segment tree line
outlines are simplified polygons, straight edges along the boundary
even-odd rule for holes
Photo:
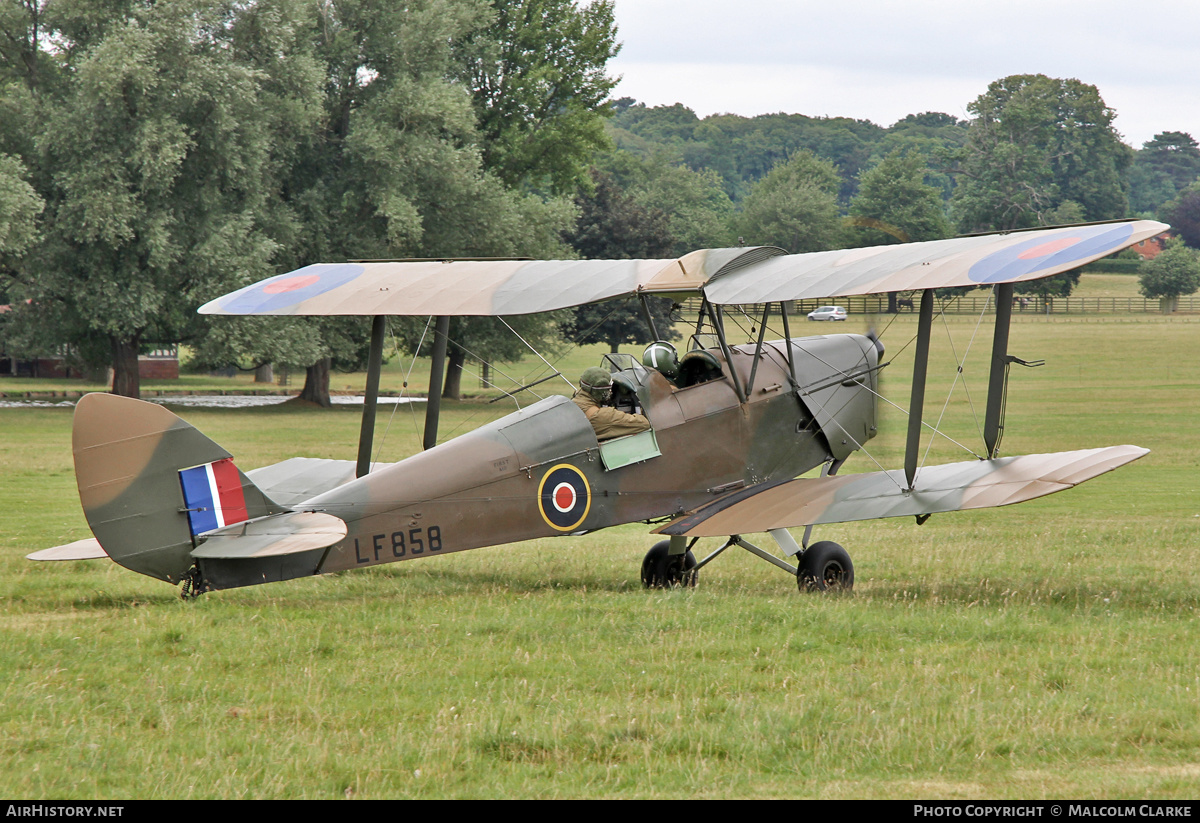
[[[329,370],[360,368],[366,352],[367,325],[344,318],[200,318],[194,309],[209,299],[274,274],[316,262],[368,258],[485,256],[572,257],[670,257],[703,247],[770,244],[795,252],[942,238],[955,234],[1156,213],[1178,227],[1185,243],[1200,245],[1187,226],[1200,230],[1200,150],[1189,134],[1167,131],[1135,151],[1123,143],[1095,86],[1025,74],[997,80],[968,107],[969,121],[934,112],[911,115],[887,128],[850,118],[698,116],[683,105],[648,107],[627,98],[612,101],[607,63],[620,49],[610,0],[415,0],[401,5],[367,0],[0,0],[0,303],[11,305],[0,330],[10,350],[47,351],[65,343],[83,363],[112,365],[114,392],[137,396],[137,352],[166,343],[187,342],[197,364],[282,365],[306,368],[305,397],[328,403]],[[648,334],[634,308],[605,306],[509,321],[534,344],[590,336],[617,345]],[[454,320],[445,393],[455,397],[466,358],[512,359],[521,345],[494,319]],[[410,351],[425,334],[424,322],[392,317],[392,333]],[[1070,280],[1038,287],[1070,290]]]
[[[137,353],[147,346],[186,341],[202,362],[270,362],[307,366],[315,400],[326,394],[330,367],[354,367],[363,359],[366,331],[359,322],[335,319],[241,319],[211,323],[194,313],[202,302],[270,275],[317,261],[356,258],[483,256],[559,257],[574,253],[562,238],[575,222],[574,194],[586,177],[593,153],[605,146],[604,107],[614,81],[604,70],[617,48],[610,0],[581,5],[565,0],[412,0],[401,5],[367,0],[55,0],[3,0],[0,6],[0,248],[4,302],[13,306],[4,332],[10,346],[42,351],[66,342],[83,361],[113,365],[115,393],[138,394]],[[454,331],[468,346],[493,334],[490,322],[471,320]]]

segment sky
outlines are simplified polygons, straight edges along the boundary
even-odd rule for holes
[[[1136,149],[1162,131],[1185,131],[1200,140],[1200,4],[1192,0],[1149,0],[1141,3],[1107,0],[991,0],[981,3],[934,0],[614,0],[621,51],[608,68],[622,79],[612,96],[628,96],[650,105],[684,104],[701,116],[726,112],[748,116],[778,112],[866,119],[886,127],[908,114],[934,110],[969,120],[968,106],[994,80],[1017,73],[1077,79],[1096,86],[1107,105],[1116,111],[1115,129]]]

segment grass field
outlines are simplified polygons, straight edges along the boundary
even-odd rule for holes
[[[834,597],[800,595],[792,579],[744,553],[728,552],[704,571],[697,589],[647,593],[638,584],[639,560],[652,541],[643,525],[222,593],[183,603],[171,587],[103,561],[37,565],[22,559],[28,551],[87,536],[71,473],[69,411],[0,408],[0,753],[0,796],[19,798],[743,797],[1042,798],[1195,798],[1200,792],[1200,569],[1199,323],[1176,319],[1074,321],[1017,318],[1010,350],[1024,359],[1047,358],[1044,368],[1012,370],[1004,454],[1134,443],[1153,449],[1148,457],[1076,489],[1014,508],[936,516],[919,528],[908,518],[819,528],[815,536],[844,543],[856,560],[854,594]],[[291,405],[258,410],[186,410],[182,416],[226,446],[247,469],[297,454],[353,458],[359,415],[351,409],[318,410]],[[990,325],[960,317],[935,326],[934,368],[925,417],[937,421],[954,375],[954,354],[972,348],[966,398],[960,382],[945,409],[945,428],[956,440],[980,450],[970,407],[982,410]],[[884,391],[906,408],[915,321],[901,316],[888,329]],[[380,415],[381,459],[398,459],[418,448],[420,411]],[[872,453],[890,469],[901,459],[905,415],[887,405]],[[448,405],[442,433],[468,429],[507,410],[482,400]],[[938,438],[929,461],[969,459],[967,451]],[[599,355],[593,348],[566,357],[562,369],[572,377]],[[873,470],[870,459],[855,457],[845,469]],[[402,380],[404,363],[394,362],[387,380]]]

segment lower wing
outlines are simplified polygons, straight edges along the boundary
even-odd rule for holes
[[[655,530],[661,534],[710,537],[763,532],[783,528],[1004,506],[1030,500],[1072,487],[1144,456],[1150,450],[1130,445],[1096,449],[970,461],[920,468],[913,489],[908,490],[903,470],[799,479],[756,485],[706,505]]]

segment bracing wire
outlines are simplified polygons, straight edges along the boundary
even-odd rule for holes
[[[973,404],[963,367],[966,361],[988,307],[991,303],[991,296],[989,295],[973,329],[966,348],[960,361],[945,315],[944,311],[939,312],[956,365],[955,375],[936,423],[933,428],[935,432],[941,433],[940,428],[959,380],[961,377],[963,386],[974,421],[982,439],[982,432],[979,428],[978,414]],[[931,437],[922,456],[920,467],[925,465],[933,444]],[[964,446],[967,451],[977,458],[983,459],[978,453]],[[948,439],[952,439],[943,434]]]
[[[425,328],[415,349],[398,398],[403,398],[407,389],[410,377],[418,355],[433,318],[432,315],[427,321]],[[387,438],[394,418],[400,403],[398,402],[394,404],[383,434],[376,449],[375,459],[377,463]],[[398,350],[399,346],[396,341],[394,328],[389,327],[393,343],[393,349]],[[414,434],[416,431],[415,409],[411,409],[413,404],[409,403],[411,414],[414,425]]]
[[[597,322],[576,336],[577,341],[584,341],[622,307],[614,301],[613,308]],[[556,364],[560,362],[581,346],[583,342],[576,342],[571,345],[560,355],[547,365],[557,373],[561,375],[557,368]],[[525,383],[531,381],[531,375],[540,378],[544,372],[540,371],[527,373],[523,379]],[[563,380],[569,384],[573,391],[577,390],[576,386],[564,376]]]
[[[572,391],[576,390],[576,386],[558,370],[555,364],[570,354],[579,344],[571,346],[553,362],[548,361],[526,340],[518,333],[502,318],[498,318],[506,327],[532,351],[537,355],[542,362],[561,378],[571,387]],[[468,349],[456,340],[448,340],[457,348],[472,358],[481,362],[488,362],[498,376],[520,386],[531,382],[528,373],[522,380],[497,368],[494,362],[486,361],[478,354]],[[482,412],[482,409],[468,416],[447,432],[447,436],[452,435],[476,419]],[[583,339],[602,324],[620,308],[615,306],[610,312],[579,336]],[[504,394],[511,398],[520,410],[520,402],[515,395],[495,386]],[[463,367],[463,371],[468,375],[481,379],[480,375]],[[531,373],[540,376],[545,372],[539,370]],[[533,396],[543,399],[535,391]],[[415,426],[415,409],[412,413]]]
[[[549,368],[553,370],[557,375],[562,377],[571,386],[573,391],[579,390],[569,379],[564,376],[551,364],[510,325],[505,321],[503,317],[498,317],[501,323],[507,328]]]
[[[927,428],[936,436],[941,436],[968,453],[978,457],[975,451],[961,443],[939,428],[943,419],[939,416],[938,424],[934,425],[922,420],[921,424],[923,428]],[[860,443],[851,435],[844,432],[852,441],[859,450],[865,455],[902,489],[905,488],[896,481],[875,456],[871,454],[864,444]],[[847,376],[849,372],[833,365],[814,353],[805,349],[801,344],[795,347],[808,356],[818,361],[834,372]],[[911,415],[910,411],[902,407],[873,388],[863,385],[873,396],[903,413],[906,417]],[[824,413],[832,415],[823,403],[814,395],[808,395],[809,399],[817,404]],[[900,349],[896,354],[900,354],[905,350],[916,340],[915,333]],[[945,306],[939,309],[939,313],[945,323]],[[885,328],[884,333],[888,330],[896,318],[894,316]],[[744,332],[734,317],[729,318]],[[976,325],[976,333],[982,318],[982,314]],[[927,445],[926,457],[930,448]],[[973,331],[972,342],[975,335]],[[929,445],[933,444],[931,439]],[[878,336],[882,338],[882,333]],[[964,353],[964,363],[966,354]]]

